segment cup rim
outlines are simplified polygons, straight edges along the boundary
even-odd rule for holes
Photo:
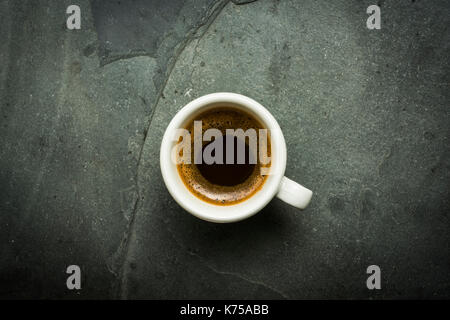
[[[187,211],[199,218],[208,221],[221,223],[234,222],[248,218],[258,212],[271,201],[278,191],[286,166],[286,146],[283,134],[276,120],[268,110],[256,101],[241,94],[226,92],[218,92],[205,95],[195,99],[180,109],[172,119],[166,129],[161,143],[160,154],[160,167],[164,182],[169,192],[177,203]],[[172,147],[177,143],[173,138],[174,133],[178,128],[182,128],[186,119],[205,108],[217,103],[229,103],[241,107],[250,112],[262,122],[264,126],[270,130],[271,136],[271,162],[271,173],[267,178],[261,189],[248,199],[233,205],[222,206],[209,203],[196,197],[182,182],[175,164],[171,160]]]

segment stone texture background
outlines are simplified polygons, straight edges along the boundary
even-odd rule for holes
[[[0,298],[236,298],[297,299],[310,298],[450,298],[450,197],[449,100],[450,6],[449,1],[380,1],[383,29],[371,31],[364,26],[370,1],[236,1],[207,0],[195,1],[78,1],[82,14],[82,30],[66,30],[66,8],[72,1],[24,1],[2,0],[0,6]],[[269,108],[281,125],[288,145],[288,163],[286,175],[315,191],[310,207],[301,212],[275,199],[259,214],[238,224],[218,225],[198,220],[182,210],[167,193],[159,169],[159,147],[164,129],[177,111],[194,98],[216,91],[231,91],[250,96]],[[82,291],[67,291],[65,270],[70,263],[82,267]],[[382,269],[382,291],[369,291],[366,287],[366,268],[373,263]]]

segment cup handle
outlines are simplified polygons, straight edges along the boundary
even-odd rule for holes
[[[312,191],[295,182],[287,177],[283,177],[281,181],[280,187],[278,192],[276,196],[280,199],[289,204],[295,207],[302,209],[306,208],[310,201],[313,193]]]

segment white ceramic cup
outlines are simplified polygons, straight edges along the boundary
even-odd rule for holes
[[[164,181],[169,192],[179,205],[198,218],[212,222],[221,223],[236,222],[247,218],[255,214],[268,204],[275,196],[295,207],[302,209],[308,205],[312,196],[312,191],[284,176],[286,165],[286,144],[281,130],[277,122],[267,109],[254,100],[240,94],[221,92],[206,95],[195,99],[180,110],[171,121],[166,130],[162,140],[160,152],[160,167]],[[177,164],[172,161],[171,153],[178,140],[177,129],[183,128],[199,114],[218,105],[232,106],[245,111],[261,122],[265,128],[269,129],[271,140],[271,171],[261,189],[248,199],[233,205],[222,206],[209,203],[198,198],[186,188],[178,173]]]

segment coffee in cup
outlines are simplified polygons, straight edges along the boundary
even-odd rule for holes
[[[236,222],[250,217],[258,212],[276,197],[295,207],[303,209],[309,204],[313,192],[285,176],[287,149],[282,131],[273,115],[259,103],[252,99],[236,93],[218,92],[200,97],[192,101],[178,111],[171,120],[162,139],[160,153],[160,166],[163,179],[168,190],[177,203],[187,211],[197,217],[210,222],[223,223]],[[227,143],[229,139],[237,144]]]
[[[267,173],[270,166],[270,136],[262,124],[249,113],[232,106],[220,105],[199,114],[186,123],[185,128],[190,139],[183,143],[191,143],[188,147],[178,151],[178,163],[177,168],[181,179],[190,192],[203,201],[217,205],[224,206],[239,203],[249,198],[261,189],[267,178]],[[207,137],[212,130],[216,130],[214,137]],[[183,152],[190,152],[188,158]],[[208,156],[213,158],[208,161]],[[196,149],[196,138],[198,143]]]

